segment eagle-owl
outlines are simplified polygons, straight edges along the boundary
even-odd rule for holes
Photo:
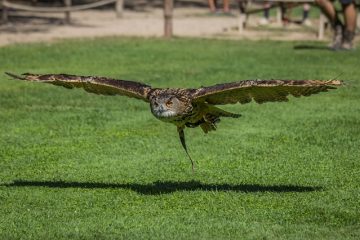
[[[16,79],[49,83],[69,88],[84,88],[86,91],[98,94],[111,95],[122,95],[139,99],[149,103],[152,114],[158,119],[165,122],[176,124],[181,143],[192,164],[192,169],[194,169],[194,163],[189,154],[186,147],[184,131],[185,127],[194,128],[200,126],[205,133],[216,129],[216,124],[220,121],[220,117],[228,117],[237,118],[241,116],[240,114],[230,113],[215,106],[217,105],[232,104],[239,103],[243,104],[251,102],[253,100],[258,103],[288,101],[287,95],[291,95],[295,97],[306,96],[336,88],[336,86],[340,86],[341,82],[337,80],[322,81],[318,80],[249,80],[220,84],[208,87],[203,87],[196,89],[174,88],[153,88],[148,85],[132,81],[118,80],[104,77],[84,76],[80,76],[65,74],[48,74],[42,75],[25,73],[20,76],[10,73],[5,73]]]

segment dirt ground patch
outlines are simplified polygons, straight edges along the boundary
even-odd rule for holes
[[[108,10],[91,10],[72,13],[72,23],[68,25],[63,24],[64,14],[39,14],[19,12],[11,14],[10,22],[6,24],[0,25],[0,46],[17,43],[32,42],[44,42],[53,41],[58,39],[96,37],[109,36],[129,36],[152,37],[161,37],[163,34],[163,14],[162,9],[156,8],[151,8],[141,11],[137,11],[125,10],[123,18],[116,18],[114,11]],[[176,8],[174,14],[174,35],[182,37],[223,38],[228,39],[248,39],[259,40],[263,39],[284,40],[317,40],[317,31],[318,23],[314,20],[312,26],[308,27],[292,24],[285,27],[275,23],[271,23],[268,27],[258,27],[258,17],[252,16],[249,22],[248,28],[241,34],[239,34],[238,27],[238,13],[234,10],[230,16],[214,15],[209,15],[207,8]]]

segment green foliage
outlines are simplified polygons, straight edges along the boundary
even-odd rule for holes
[[[200,129],[186,129],[187,140],[191,155],[197,162],[196,172],[192,174],[190,163],[181,147],[175,127],[156,120],[145,103],[123,97],[98,96],[79,90],[68,90],[50,85],[8,80],[2,73],[0,82],[0,239],[224,239],[359,239],[360,235],[360,173],[360,131],[359,50],[352,52],[333,52],[325,50],[321,43],[258,41],[260,42],[180,39],[171,40],[107,38],[103,39],[67,41],[49,44],[14,45],[0,49],[0,72],[66,73],[107,76],[122,79],[140,80],[157,87],[196,87],[245,79],[330,79],[342,74],[339,78],[345,80],[346,85],[337,90],[306,98],[292,99],[287,103],[272,103],[223,106],[227,110],[243,114],[240,119],[224,119],[219,125],[218,131],[204,135]],[[296,47],[305,44],[315,48]]]

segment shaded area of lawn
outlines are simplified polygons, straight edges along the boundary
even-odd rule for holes
[[[176,127],[156,120],[151,114],[147,104],[133,99],[94,95],[78,89],[70,90],[50,85],[13,81],[2,75],[0,81],[0,239],[167,239],[171,238],[182,239],[358,239],[360,235],[359,189],[360,175],[360,131],[359,50],[352,52],[328,52],[322,43],[312,42],[233,41],[180,39],[171,40],[124,38],[105,38],[101,39],[67,41],[49,44],[15,45],[0,49],[0,71],[46,73],[63,73],[106,76],[122,79],[135,79],[159,87],[196,87],[245,79],[331,79],[339,75],[346,83],[344,87],[310,97],[290,98],[290,102],[221,106],[226,110],[243,115],[240,119],[222,119],[217,131],[204,135],[200,129],[186,129],[188,147],[198,166],[194,174],[178,139]]]
[[[131,183],[133,184],[105,183],[83,182],[46,181],[29,181],[17,180],[10,184],[0,185],[0,186],[13,187],[38,187],[61,188],[85,188],[94,189],[98,188],[103,189],[111,188],[118,189],[129,189],[137,192],[141,194],[148,194],[152,195],[165,194],[181,191],[224,191],[247,192],[308,192],[322,189],[318,187],[290,186],[292,185],[265,186],[256,184],[242,184],[238,185],[220,184],[219,185],[213,184],[205,184],[198,181],[176,182],[166,181],[168,182],[155,182],[151,184],[139,184]]]

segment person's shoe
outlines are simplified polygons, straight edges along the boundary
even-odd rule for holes
[[[231,12],[230,10],[225,10],[227,11],[223,11],[223,15],[226,16],[234,16]]]
[[[308,19],[306,19],[302,21],[302,23],[304,26],[311,27],[312,26],[312,22]]]
[[[329,47],[333,50],[340,50],[343,42],[343,26],[341,25],[336,25],[334,29],[334,33],[332,43],[330,43]]]
[[[261,18],[258,23],[260,25],[264,26],[269,24],[269,20],[266,18]]]
[[[354,50],[353,41],[355,34],[356,33],[346,30],[345,30],[343,35],[343,39],[341,47],[342,50]]]

